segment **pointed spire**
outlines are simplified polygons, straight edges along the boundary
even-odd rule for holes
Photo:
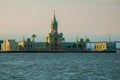
[[[51,31],[53,32],[57,32],[58,27],[58,23],[56,19],[55,10],[54,12],[54,17],[51,24]]]
[[[53,22],[58,22],[56,20],[55,9],[54,11],[54,18]]]

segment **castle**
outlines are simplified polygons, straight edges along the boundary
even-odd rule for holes
[[[46,42],[49,50],[61,50],[62,48],[63,34],[64,33],[58,33],[58,20],[57,22],[55,14],[54,12],[54,17],[52,22],[51,23],[51,31],[46,37]]]
[[[51,32],[47,34],[49,35],[46,36],[46,41],[44,42],[35,42],[34,39],[36,36],[34,33],[32,36],[33,40],[30,39],[32,38],[27,38],[26,40],[23,36],[23,41],[17,42],[14,40],[3,40],[0,45],[1,45],[1,51],[85,51],[90,49],[87,49],[87,43],[91,43],[89,39],[87,37],[84,41],[84,39],[80,39],[76,38],[78,39],[74,42],[65,42],[65,38],[63,37],[63,33],[58,33],[58,21],[57,21],[55,13],[54,12],[54,16],[53,19],[51,23]],[[115,51],[116,49],[116,43],[114,42],[108,41],[110,42],[95,42],[94,49],[96,51],[108,51],[106,50],[112,51],[110,50]]]

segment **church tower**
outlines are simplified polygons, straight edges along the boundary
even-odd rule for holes
[[[57,33],[58,25],[58,21],[56,20],[55,11],[54,13],[54,17],[52,22],[51,23],[51,33]]]
[[[46,40],[47,46],[49,50],[57,51],[62,49],[62,43],[63,37],[63,33],[58,33],[58,22],[56,18],[55,12],[54,11],[54,16],[52,21],[51,24],[51,32],[46,36]]]

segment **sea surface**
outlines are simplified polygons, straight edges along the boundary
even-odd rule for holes
[[[120,80],[120,53],[0,53],[0,80]]]

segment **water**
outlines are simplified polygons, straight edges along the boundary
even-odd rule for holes
[[[3,53],[5,54],[0,54],[0,80],[120,80],[120,54],[118,53],[104,53],[106,54],[98,53],[94,54],[90,53],[84,53],[86,54],[80,53],[57,53],[59,54],[51,53],[46,53],[42,54],[34,53],[11,53],[13,54],[7,53]]]

